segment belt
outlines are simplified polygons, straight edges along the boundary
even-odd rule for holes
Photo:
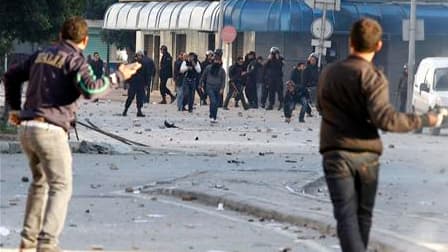
[[[22,121],[32,121],[43,122],[47,122],[45,118],[43,117],[36,117],[34,118],[26,119],[22,119]]]
[[[32,127],[49,130],[63,130],[65,133],[65,131],[66,130],[61,127],[45,122],[45,119],[43,118],[38,117],[39,119],[23,120],[20,124],[21,126],[28,127]]]

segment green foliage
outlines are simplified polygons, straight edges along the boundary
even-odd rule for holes
[[[106,11],[109,6],[119,1],[117,0],[85,0],[85,17],[88,19],[103,19]]]
[[[16,39],[22,42],[30,42],[39,43],[52,41],[57,39],[60,27],[66,18],[71,16],[83,14],[85,7],[85,2],[77,0],[15,0],[11,1],[3,1],[0,5],[0,15],[2,20],[0,23],[0,54],[3,54],[11,49],[11,43],[12,39]]]

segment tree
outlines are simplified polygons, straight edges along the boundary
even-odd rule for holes
[[[1,1],[0,6],[0,15],[3,19],[0,23],[0,55],[7,53],[12,49],[12,41],[17,40],[21,42],[42,43],[53,41],[57,39],[60,27],[66,18],[75,15],[80,15],[84,12],[85,5],[84,1],[74,0],[15,0],[13,1]]]
[[[109,6],[119,1],[117,0],[85,0],[85,14],[84,14],[87,19],[103,19],[106,11]]]

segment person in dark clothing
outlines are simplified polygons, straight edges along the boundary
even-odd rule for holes
[[[223,106],[223,109],[228,110],[228,105],[232,97],[235,97],[235,107],[239,107],[238,103],[240,99],[241,100],[243,104],[244,109],[248,109],[248,105],[242,92],[243,86],[243,79],[246,73],[244,67],[244,61],[243,57],[240,56],[237,58],[237,62],[232,65],[229,69],[229,91],[226,96]]]
[[[201,67],[196,54],[194,53],[189,53],[186,61],[183,62],[179,71],[184,74],[183,85],[183,89],[184,95],[187,99],[188,103],[188,110],[191,114],[193,111],[193,107],[194,103],[196,83],[200,81],[196,80],[201,72]]]
[[[253,63],[254,66],[249,66],[254,68],[254,73],[256,82],[257,96],[257,104],[256,102],[257,107],[260,105],[263,91],[264,84],[263,81],[263,58],[262,56],[258,56],[256,62]]]
[[[168,79],[173,77],[173,61],[172,57],[168,51],[166,46],[162,45],[160,49],[162,54],[162,57],[160,63],[159,78],[160,76],[160,92],[162,97],[162,101],[158,103],[162,104],[166,104],[166,95],[169,95],[171,99],[171,103],[175,102],[175,97],[172,93],[167,87],[167,83]]]
[[[264,80],[268,88],[269,96],[269,106],[265,109],[272,110],[274,106],[276,94],[277,94],[279,102],[280,102],[279,109],[283,109],[283,80],[282,82],[283,76],[283,63],[281,58],[279,48],[273,47],[270,52],[269,58],[264,67]]]
[[[389,101],[388,81],[382,72],[372,64],[372,60],[376,53],[380,51],[382,46],[382,29],[377,21],[367,18],[363,18],[353,24],[350,35],[350,54],[347,59],[330,65],[325,68],[321,76],[318,87],[318,106],[322,115],[320,137],[320,152],[323,158],[323,166],[325,177],[337,222],[337,234],[343,252],[362,252],[367,251],[373,211],[378,182],[379,164],[379,158],[383,150],[378,129],[394,132],[407,132],[427,126],[440,126],[448,112],[444,110],[437,113],[429,113],[422,115],[401,113],[396,111]]]
[[[202,62],[201,63],[201,69],[204,70],[208,67],[206,66],[213,64],[214,60],[214,52],[210,50],[209,49],[206,53],[206,57],[204,61]],[[207,105],[207,97],[208,95],[206,91],[207,90],[205,86],[201,87],[202,88],[200,89],[204,91],[202,93],[201,105]],[[206,83],[201,83],[201,85],[206,85]],[[202,72],[201,76],[203,74]]]
[[[213,63],[208,65],[203,72],[201,80],[202,88],[205,89],[210,99],[210,110],[209,117],[212,123],[217,123],[217,115],[219,103],[219,98],[222,94],[224,90],[225,84],[226,74],[222,66],[221,56],[215,56]]]
[[[298,96],[298,102],[301,106],[301,109],[299,115],[299,123],[300,121],[302,123],[306,121],[304,120],[305,112],[310,117],[312,117],[312,109],[309,103],[310,99],[310,94],[309,89],[305,86],[303,78],[305,66],[305,64],[300,62],[297,65],[291,72],[290,78],[296,85],[296,89]]]
[[[287,82],[286,87],[286,91],[284,99],[284,110],[285,122],[289,123],[291,122],[292,112],[295,108],[298,99],[296,91],[296,85],[295,87],[293,80],[292,82],[291,80]]]
[[[97,79],[103,78],[102,77],[104,73],[103,68],[104,70],[104,63],[100,57],[99,53],[98,52],[94,52],[93,57],[89,62],[92,68],[93,72]]]
[[[130,85],[128,89],[128,96],[126,101],[124,110],[122,114],[123,116],[127,116],[128,109],[136,97],[137,117],[145,117],[141,110],[145,101],[146,95],[146,89],[148,81],[149,74],[147,73],[147,69],[144,64],[143,59],[144,56],[143,53],[138,53],[135,55],[134,62],[139,62],[142,66],[128,81]]]
[[[303,62],[299,62],[293,69],[291,72],[290,76],[290,80],[292,80],[295,84],[296,85],[304,85],[304,73],[305,65]]]
[[[64,22],[60,31],[60,41],[46,49],[40,50],[33,54],[25,61],[10,68],[4,75],[5,99],[6,103],[11,109],[9,115],[9,122],[14,125],[19,126],[18,133],[23,151],[28,157],[33,180],[29,188],[25,212],[23,228],[20,234],[21,238],[19,251],[55,252],[62,251],[59,245],[59,237],[63,229],[69,203],[72,193],[72,155],[68,140],[68,131],[74,126],[76,113],[80,96],[93,100],[104,96],[120,85],[140,68],[140,64],[123,65],[119,67],[118,71],[108,76],[96,77],[82,52],[88,45],[88,24],[82,17],[71,17]],[[23,106],[21,99],[22,85],[28,80],[26,96]]]
[[[400,78],[398,87],[398,91],[400,104],[399,108],[401,112],[406,112],[407,93],[408,87],[408,72],[407,65],[404,65],[403,70],[402,76]]]
[[[313,54],[311,54],[308,59],[308,61],[303,74],[304,76],[304,82],[305,86],[309,89],[310,95],[310,102],[314,104],[316,104],[316,97],[317,97],[316,93],[319,76],[319,72],[317,64],[318,58]]]
[[[185,110],[184,107],[183,81],[184,77],[184,73],[181,73],[180,69],[182,64],[187,58],[187,54],[184,52],[180,52],[176,61],[175,60],[174,69],[174,78],[176,89],[177,105],[178,111],[181,111]]]
[[[247,56],[247,61],[248,61],[246,70],[247,74],[246,75],[246,79],[245,92],[248,99],[248,101],[250,108],[258,108],[257,86],[257,64],[256,53],[252,50]]]
[[[154,79],[156,70],[154,61],[149,57],[147,56],[146,52],[144,52],[140,51],[136,53],[140,56],[141,56],[142,60],[141,59],[142,66],[146,75],[145,84],[145,96],[144,103],[149,103],[150,99],[150,96],[152,88],[152,83]]]

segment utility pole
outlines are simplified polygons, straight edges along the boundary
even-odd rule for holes
[[[322,11],[321,26],[321,32],[319,40],[320,40],[319,45],[319,52],[318,63],[318,67],[319,71],[321,70],[322,62],[322,55],[325,47],[324,46],[324,42],[325,40],[324,35],[326,31],[327,27],[325,26],[327,9],[327,4],[324,4],[323,7]]]
[[[406,109],[409,113],[412,109],[412,100],[414,84],[413,85],[414,80],[415,60],[415,51],[416,29],[416,0],[411,0],[410,12],[409,31],[409,44],[408,67],[408,81],[407,85],[408,85],[406,105]]]
[[[219,39],[218,47],[216,48],[223,49],[223,45],[222,36],[221,38],[222,31],[224,24],[224,0],[220,0],[219,7],[220,11],[219,18],[218,35]]]

